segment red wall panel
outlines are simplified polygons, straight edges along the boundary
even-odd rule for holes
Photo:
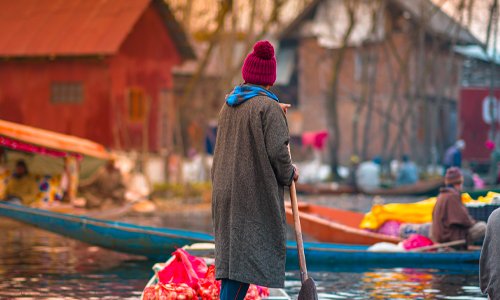
[[[129,136],[121,143],[128,148],[141,149],[143,136],[142,124],[135,124],[128,122],[126,91],[131,87],[138,87],[143,89],[150,100],[149,120],[148,125],[149,137],[148,150],[158,150],[159,144],[159,113],[160,109],[159,94],[162,89],[171,89],[173,85],[173,77],[171,71],[173,66],[181,63],[181,58],[158,13],[150,6],[135,26],[116,56],[112,57],[111,66],[112,90],[113,100],[116,104],[116,108],[122,113],[122,120],[128,125],[125,134]]]
[[[106,130],[109,126],[109,74],[105,60],[94,58],[96,59],[48,60],[16,60],[0,62],[0,118],[11,121],[90,139],[108,146],[111,138],[110,133]],[[81,104],[51,103],[51,83],[56,82],[72,82],[77,81],[83,83],[84,97]]]
[[[466,144],[466,147],[463,154],[464,160],[482,161],[486,161],[489,159],[490,151],[485,146],[491,126],[484,121],[483,116],[483,102],[489,94],[489,89],[486,87],[482,87],[478,88],[464,88],[461,90],[460,97],[459,111],[460,115],[461,138],[465,140]],[[500,101],[500,91],[498,88],[493,95]],[[500,128],[497,122],[497,133]]]

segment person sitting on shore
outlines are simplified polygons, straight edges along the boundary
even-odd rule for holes
[[[39,191],[38,185],[36,181],[29,173],[28,168],[24,160],[18,160],[14,171],[11,177],[8,182],[5,193],[7,201],[20,203],[27,206],[31,205],[35,203],[37,199],[37,194]]]
[[[446,171],[445,180],[445,187],[441,189],[436,203],[433,210],[432,219],[432,237],[435,242],[442,243],[465,239],[467,244],[471,244],[476,241],[480,240],[484,237],[486,229],[486,222],[478,222],[470,216],[467,209],[461,201],[461,193],[463,182],[463,177],[460,169],[456,167],[452,167]]]

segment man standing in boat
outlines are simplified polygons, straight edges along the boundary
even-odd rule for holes
[[[470,244],[483,238],[485,234],[486,228],[485,222],[477,222],[470,216],[467,209],[462,202],[461,198],[461,194],[463,182],[463,177],[459,168],[455,167],[451,167],[446,171],[445,180],[445,187],[440,190],[437,201],[433,210],[432,221],[432,237],[436,242],[441,243],[449,242],[464,239]]]
[[[276,81],[276,60],[273,46],[267,41],[259,41],[254,46],[253,51],[246,57],[242,70],[243,84],[238,86],[228,95],[219,115],[218,128],[212,171],[213,190],[212,201],[212,213],[215,235],[215,252],[216,278],[222,280],[222,285],[220,299],[243,299],[250,284],[279,288],[284,286],[286,250],[286,224],[284,206],[284,187],[291,185],[292,180],[298,180],[298,170],[292,165],[288,150],[289,136],[288,127],[285,115],[287,105],[280,105],[278,98],[269,89]]]

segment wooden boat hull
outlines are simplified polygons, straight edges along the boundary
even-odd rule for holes
[[[382,188],[370,191],[361,191],[368,195],[391,196],[409,195],[416,196],[434,196],[439,193],[439,189],[443,186],[444,182],[442,178],[438,178],[418,182],[412,185],[404,186],[389,188]]]
[[[432,180],[421,181],[413,185],[389,188],[382,188],[366,191],[360,189],[356,189],[350,186],[344,185],[333,186],[326,184],[305,184],[297,183],[297,192],[302,194],[323,195],[330,195],[353,194],[360,193],[368,195],[391,196],[402,196],[406,195],[417,196],[434,196],[438,194],[440,188],[443,184],[443,179],[430,179]]]
[[[350,271],[358,269],[362,270],[368,267],[395,268],[396,267],[421,268],[452,269],[477,268],[480,255],[480,251],[427,252],[375,252],[367,251],[368,246],[345,245],[328,243],[309,243],[304,244],[307,266],[310,271],[330,270],[333,268],[339,268],[348,267]],[[287,245],[287,269],[294,270],[298,269],[298,255],[295,242],[289,242]],[[470,266],[463,266],[468,264],[473,264]]]
[[[141,255],[157,261],[165,261],[176,248],[195,243],[213,242],[213,237],[209,234],[173,229],[140,226],[119,222],[107,221],[80,216],[50,212],[18,205],[0,202],[0,216],[12,219],[74,239],[105,248],[126,253]],[[404,252],[397,253],[373,252],[367,252],[367,246],[334,244],[330,243],[305,243],[305,251],[308,267],[313,270],[322,270],[348,264],[357,267],[365,266],[375,267],[379,266],[390,267],[441,267],[446,268],[471,263],[477,265],[480,253],[479,251],[469,252],[432,252],[426,253]],[[295,271],[298,267],[297,251],[295,242],[289,241],[287,245],[287,269]]]
[[[466,190],[462,192],[464,193],[468,193],[473,199],[477,199],[477,198],[486,196],[489,192],[500,193],[500,189],[498,186],[487,189],[473,190]]]
[[[351,186],[345,185],[332,186],[327,184],[317,184],[297,183],[296,186],[297,193],[303,194],[322,195],[333,195],[350,194],[354,194],[358,192],[355,188]]]
[[[299,206],[299,214],[301,221],[301,226],[303,232],[319,241],[323,242],[347,244],[370,245],[381,242],[399,243],[400,239],[396,237],[369,232],[358,228],[359,225],[364,216],[363,214],[350,211],[343,210],[320,206],[301,203]],[[287,206],[285,209],[288,224],[293,225],[293,214],[291,208]]]
[[[176,249],[188,244],[203,242],[213,242],[212,235],[182,230],[141,226],[125,223],[112,221],[108,221],[77,215],[59,213],[46,211],[13,204],[0,202],[0,216],[6,217],[32,225],[42,229],[98,246],[122,252],[150,257],[157,257],[158,255],[163,258],[167,257]]]
[[[191,254],[202,258],[206,261],[208,265],[215,263],[213,259],[214,255],[214,243],[203,243],[205,244],[186,245],[182,248]],[[152,268],[154,272],[154,274],[149,280],[144,289],[156,285],[158,282],[158,272],[163,269],[165,265],[167,265],[172,262],[176,257],[172,256],[164,263],[158,263],[154,264]],[[291,298],[283,289],[271,288],[269,289],[270,295],[267,297],[263,298],[263,300],[291,300]],[[144,290],[141,295],[140,300],[144,300]]]

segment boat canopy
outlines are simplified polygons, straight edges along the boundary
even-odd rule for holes
[[[69,135],[63,134],[6,121],[0,119],[0,146],[19,151],[31,153],[35,153],[55,157],[64,157],[71,156],[79,158],[83,156],[89,156],[101,159],[110,159],[110,154],[103,145],[93,142],[89,140]]]

